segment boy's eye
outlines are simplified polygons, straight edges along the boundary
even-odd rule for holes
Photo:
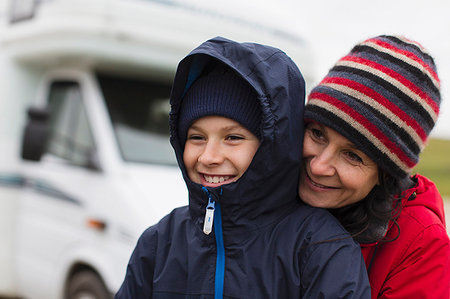
[[[193,134],[189,135],[188,136],[188,140],[202,140],[205,138],[201,135]]]
[[[225,138],[228,140],[234,141],[235,140],[241,140],[245,138],[239,135],[229,135]]]

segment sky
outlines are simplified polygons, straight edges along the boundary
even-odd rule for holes
[[[314,80],[311,85],[317,84],[339,58],[348,53],[353,46],[367,38],[382,34],[400,34],[421,43],[435,59],[441,83],[441,93],[442,97],[441,112],[436,125],[431,135],[434,137],[450,139],[450,1],[446,0],[308,0],[248,0],[244,1],[236,0],[219,1],[209,0],[189,0],[193,2],[199,2],[202,7],[219,7],[224,12],[229,11],[234,13],[238,12],[242,17],[250,19],[261,18],[270,25],[282,26],[301,35],[309,45],[313,54],[313,60],[308,62],[314,64]],[[174,1],[183,3],[184,0],[166,0],[169,2]],[[3,7],[6,0],[0,0]],[[301,70],[303,65],[298,65]]]
[[[285,22],[301,31],[303,35],[312,48],[316,73],[315,78],[318,82],[322,78],[339,58],[349,52],[353,45],[367,38],[383,34],[395,34],[405,36],[422,44],[434,58],[438,71],[441,83],[441,111],[436,126],[432,132],[431,137],[450,139],[450,0],[379,0],[375,1],[359,0],[283,0],[284,5],[288,6],[290,13],[288,18],[282,11],[278,1],[272,1],[265,0],[269,8],[274,11],[279,10],[278,22]]]

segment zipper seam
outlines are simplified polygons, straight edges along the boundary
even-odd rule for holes
[[[221,211],[220,204],[216,202],[215,216],[216,220],[214,226],[214,230],[216,242],[216,251],[217,249],[216,258],[216,263],[215,284],[215,299],[223,298],[224,280],[225,256],[225,252],[224,247],[222,226]]]
[[[208,198],[208,203],[206,208],[205,215],[203,231],[206,235],[209,235],[213,227],[215,236],[216,246],[216,265],[215,269],[214,292],[214,299],[222,299],[223,297],[224,282],[225,260],[225,253],[223,237],[221,210],[220,204],[213,199],[211,193],[207,188],[203,186],[202,189],[206,194]],[[223,193],[221,188],[220,195]]]

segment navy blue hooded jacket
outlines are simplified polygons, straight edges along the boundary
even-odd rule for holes
[[[310,207],[302,203],[297,196],[303,134],[304,80],[298,68],[286,54],[276,48],[250,43],[238,43],[222,38],[215,38],[202,44],[181,61],[178,67],[171,96],[172,110],[170,114],[171,141],[189,192],[189,206],[177,208],[157,224],[147,229],[138,241],[129,263],[125,280],[116,298],[324,298],[370,298],[370,289],[364,264],[359,247],[333,217],[325,210]],[[261,144],[246,172],[238,181],[216,188],[205,188],[189,180],[183,161],[183,147],[177,135],[178,112],[183,95],[207,64],[221,61],[235,71],[255,89],[262,109]],[[207,235],[202,231],[207,207],[214,210],[213,232]]]

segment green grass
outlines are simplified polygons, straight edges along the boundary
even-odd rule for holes
[[[438,139],[430,139],[425,149],[421,154],[419,164],[414,168],[413,173],[419,173],[431,179],[437,186],[442,196],[449,198],[450,196],[450,140]]]

